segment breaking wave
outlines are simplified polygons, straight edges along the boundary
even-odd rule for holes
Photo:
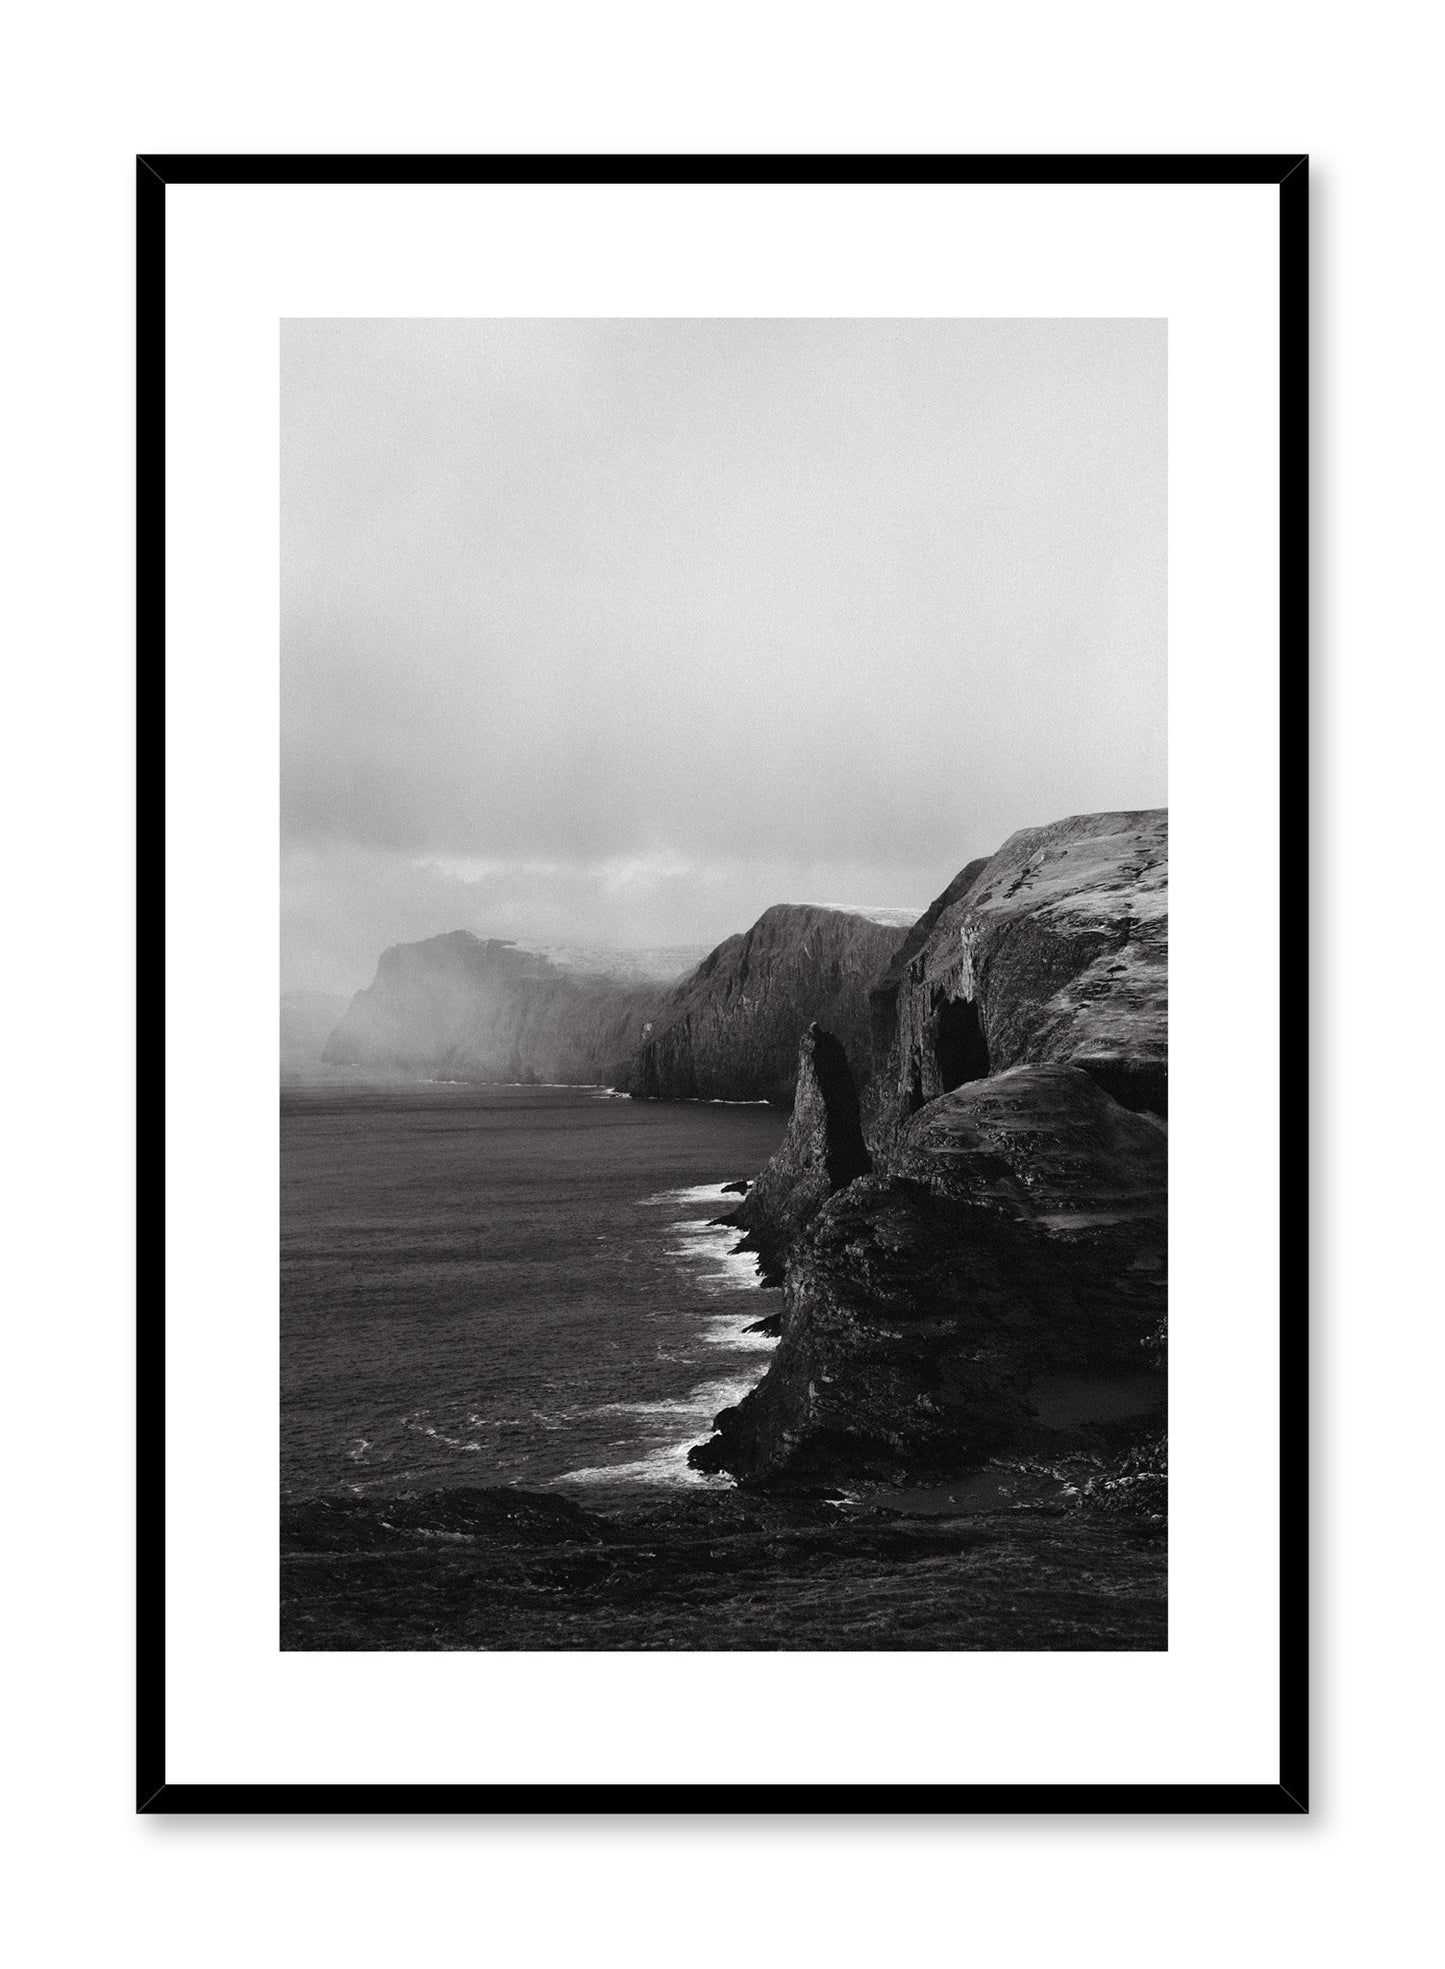
[[[708,1317],[699,1324],[697,1337],[702,1345],[741,1355],[769,1355],[777,1342],[745,1329],[757,1319],[760,1288],[754,1255],[736,1251],[737,1230],[716,1225],[711,1218],[736,1198],[724,1183],[716,1183],[661,1192],[642,1200],[649,1206],[670,1206],[678,1213],[666,1227],[665,1253],[712,1299],[747,1295],[748,1304],[736,1312]],[[571,1470],[557,1481],[590,1486],[730,1486],[730,1478],[697,1472],[687,1464],[688,1449],[710,1431],[714,1417],[753,1390],[761,1368],[706,1379],[682,1396],[660,1400],[607,1403],[591,1413],[626,1417],[642,1425],[644,1453],[629,1460]],[[711,1214],[695,1215],[700,1207]]]

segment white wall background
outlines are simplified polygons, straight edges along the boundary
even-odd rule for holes
[[[1301,4],[1036,6],[1020,13],[922,5],[545,6],[269,4],[238,14],[147,4],[30,11],[6,44],[6,376],[12,400],[3,491],[7,559],[6,873],[7,1121],[6,1583],[11,1586],[5,1853],[21,1886],[6,1908],[25,1962],[288,1963],[487,1957],[520,1963],[782,1960],[989,1959],[1028,1964],[1417,1958],[1426,1939],[1435,1636],[1434,1392],[1439,1372],[1432,1166],[1433,810],[1441,720],[1435,562],[1441,446],[1434,81],[1425,10],[1386,0],[1356,32]],[[1316,320],[1317,1132],[1329,1131],[1319,1171],[1317,1811],[1309,1822],[894,1821],[880,1825],[137,1820],[131,1816],[130,934],[132,153],[147,150],[1295,150],[1314,153]],[[1307,815],[1293,827],[1302,883]]]

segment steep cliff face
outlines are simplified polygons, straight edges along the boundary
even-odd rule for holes
[[[652,1019],[627,1075],[626,1090],[640,1098],[766,1100],[785,1106],[792,1103],[800,1038],[815,1019],[837,1039],[857,1073],[866,1074],[870,1053],[868,988],[887,964],[902,935],[899,927],[848,912],[807,905],[778,905],[766,910],[750,930],[721,944],[669,996]]]
[[[800,1042],[792,1116],[783,1143],[738,1207],[725,1221],[747,1232],[737,1249],[757,1252],[764,1283],[781,1285],[786,1252],[829,1197],[872,1167],[863,1138],[857,1095],[842,1044],[813,1022]]]
[[[966,1082],[1022,1064],[1072,1063],[1085,1068],[1126,1107],[1167,1113],[1167,812],[1159,811],[1082,815],[1014,835],[988,862],[968,866],[928,913],[873,995],[874,1080],[868,1107],[870,1139],[885,1146],[921,1105]]]
[[[497,1081],[618,1082],[666,987],[624,984],[608,978],[574,974],[536,954],[460,931],[414,944],[394,946],[382,955],[373,984],[356,995],[325,1046],[324,1060],[337,1065],[417,1068],[448,1076]]]
[[[758,1389],[716,1419],[717,1435],[691,1452],[694,1465],[762,1484],[933,1475],[964,1470],[1000,1453],[1047,1454],[1086,1436],[1091,1414],[1146,1413],[1163,1399],[1163,1381],[1151,1377],[1148,1344],[1159,1328],[1165,1303],[1167,1133],[1162,1123],[1122,1107],[1079,1067],[1017,1068],[936,1099],[902,1128],[886,1167],[852,1182],[825,1201],[789,1248],[780,1344]]]
[[[989,862],[986,856],[969,862],[909,930],[869,992],[871,1064],[863,1104],[866,1133],[873,1134],[880,1125],[886,1133],[904,1115],[895,1093],[903,1077],[899,1059],[899,997],[914,963],[927,948],[941,916],[961,899]]]

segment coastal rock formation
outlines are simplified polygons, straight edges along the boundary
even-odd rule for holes
[[[786,1251],[828,1198],[872,1167],[862,1133],[858,1099],[845,1053],[840,1043],[815,1022],[808,1026],[799,1048],[793,1111],[783,1142],[735,1211],[718,1221],[743,1228],[747,1234],[736,1249],[757,1252],[764,1284],[781,1284]]]
[[[814,906],[782,904],[768,909],[746,933],[726,940],[674,989],[653,1017],[628,1071],[625,1086],[635,1098],[765,1100],[787,1107],[793,1100],[799,1041],[814,1020],[837,1038],[859,1079],[865,1076],[870,1056],[868,988],[888,962],[902,934],[896,920],[880,923],[860,914]]]
[[[1163,1384],[1150,1349],[1165,1308],[1167,1130],[1158,1120],[1123,1107],[1080,1067],[1021,1067],[966,1085],[928,1105],[901,1129],[885,1168],[851,1182],[822,1205],[789,1252],[779,1346],[759,1387],[716,1419],[717,1435],[690,1453],[695,1468],[728,1472],[750,1484],[792,1485],[866,1478],[921,1478],[967,1469],[1003,1453],[1045,1455],[1086,1443],[1092,1426],[1135,1412],[1145,1416],[1162,1402]]]
[[[335,1065],[414,1068],[447,1077],[506,1082],[616,1083],[667,987],[657,984],[627,984],[608,977],[573,972],[516,945],[460,932],[390,948],[381,957],[373,984],[356,995],[325,1046],[324,1060]]]
[[[969,864],[922,920],[872,994],[874,1078],[869,1101],[870,1140],[886,1145],[918,1107],[955,1087],[1020,1064],[1073,1063],[1085,1069],[1126,1107],[1167,1114],[1167,812],[1160,810],[1078,816],[1015,834],[988,862]]]

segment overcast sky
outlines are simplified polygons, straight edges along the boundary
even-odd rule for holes
[[[282,984],[348,992],[367,981],[384,946],[460,927],[524,942],[653,945],[718,942],[779,900],[922,908],[966,861],[1023,827],[1082,811],[1166,804],[1166,332],[1162,320],[314,320],[285,322],[282,335]]]

